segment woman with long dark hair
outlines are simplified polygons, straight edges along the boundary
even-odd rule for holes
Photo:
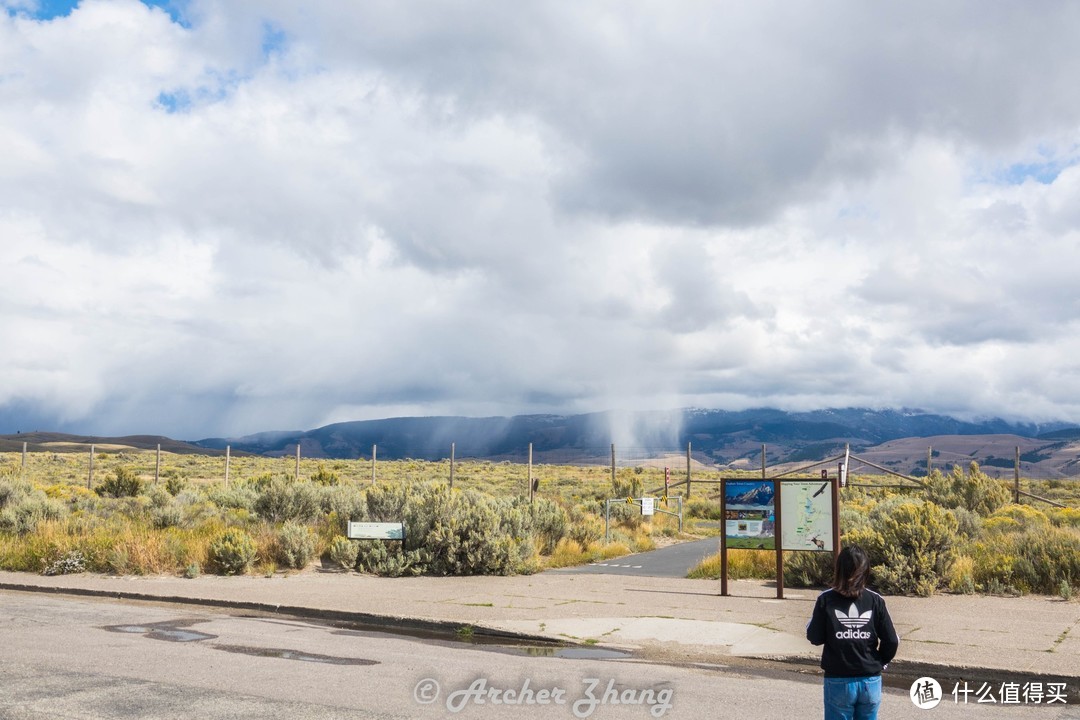
[[[867,588],[870,566],[866,552],[856,545],[843,547],[836,560],[833,587],[819,595],[806,630],[807,638],[814,645],[823,645],[821,666],[824,671],[824,720],[876,720],[881,698],[881,672],[897,653],[899,641],[883,597]]]

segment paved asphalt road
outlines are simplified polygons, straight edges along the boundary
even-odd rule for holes
[[[652,551],[626,556],[603,562],[551,571],[563,573],[596,573],[685,578],[688,570],[695,566],[703,559],[719,551],[719,538],[715,537],[701,540],[677,544]]]
[[[481,647],[456,641],[390,635],[287,618],[246,616],[184,606],[0,592],[0,718],[16,720],[146,718],[301,720],[309,718],[635,718],[820,718],[820,679],[786,670],[714,665],[676,665],[621,659],[557,657],[550,648]],[[933,718],[1017,718],[1049,720],[1080,717],[1073,708],[992,707],[943,703],[933,711]],[[910,702],[906,688],[888,688],[882,717],[930,718]],[[532,704],[507,704],[506,690],[516,693],[508,698]]]

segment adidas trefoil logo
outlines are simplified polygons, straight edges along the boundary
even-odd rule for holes
[[[840,623],[849,628],[860,628],[867,624],[870,620],[872,615],[872,610],[868,610],[860,615],[855,604],[852,602],[846,616],[841,608],[834,611]]]
[[[865,611],[864,613],[860,614],[856,605],[852,603],[847,613],[840,609],[834,611],[836,616],[839,621],[847,630],[835,633],[836,639],[870,639],[871,633],[859,630],[870,622],[872,615],[872,610]]]

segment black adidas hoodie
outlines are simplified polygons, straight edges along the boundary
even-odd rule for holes
[[[806,630],[807,639],[814,645],[824,645],[821,662],[825,677],[862,677],[879,675],[885,665],[893,659],[898,648],[899,640],[883,598],[873,591],[863,590],[855,600],[831,589],[819,595]]]

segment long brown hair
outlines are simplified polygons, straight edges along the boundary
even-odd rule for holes
[[[866,587],[869,577],[870,565],[868,557],[864,550],[857,545],[849,545],[842,548],[836,560],[834,571],[833,589],[845,597],[857,598]]]

